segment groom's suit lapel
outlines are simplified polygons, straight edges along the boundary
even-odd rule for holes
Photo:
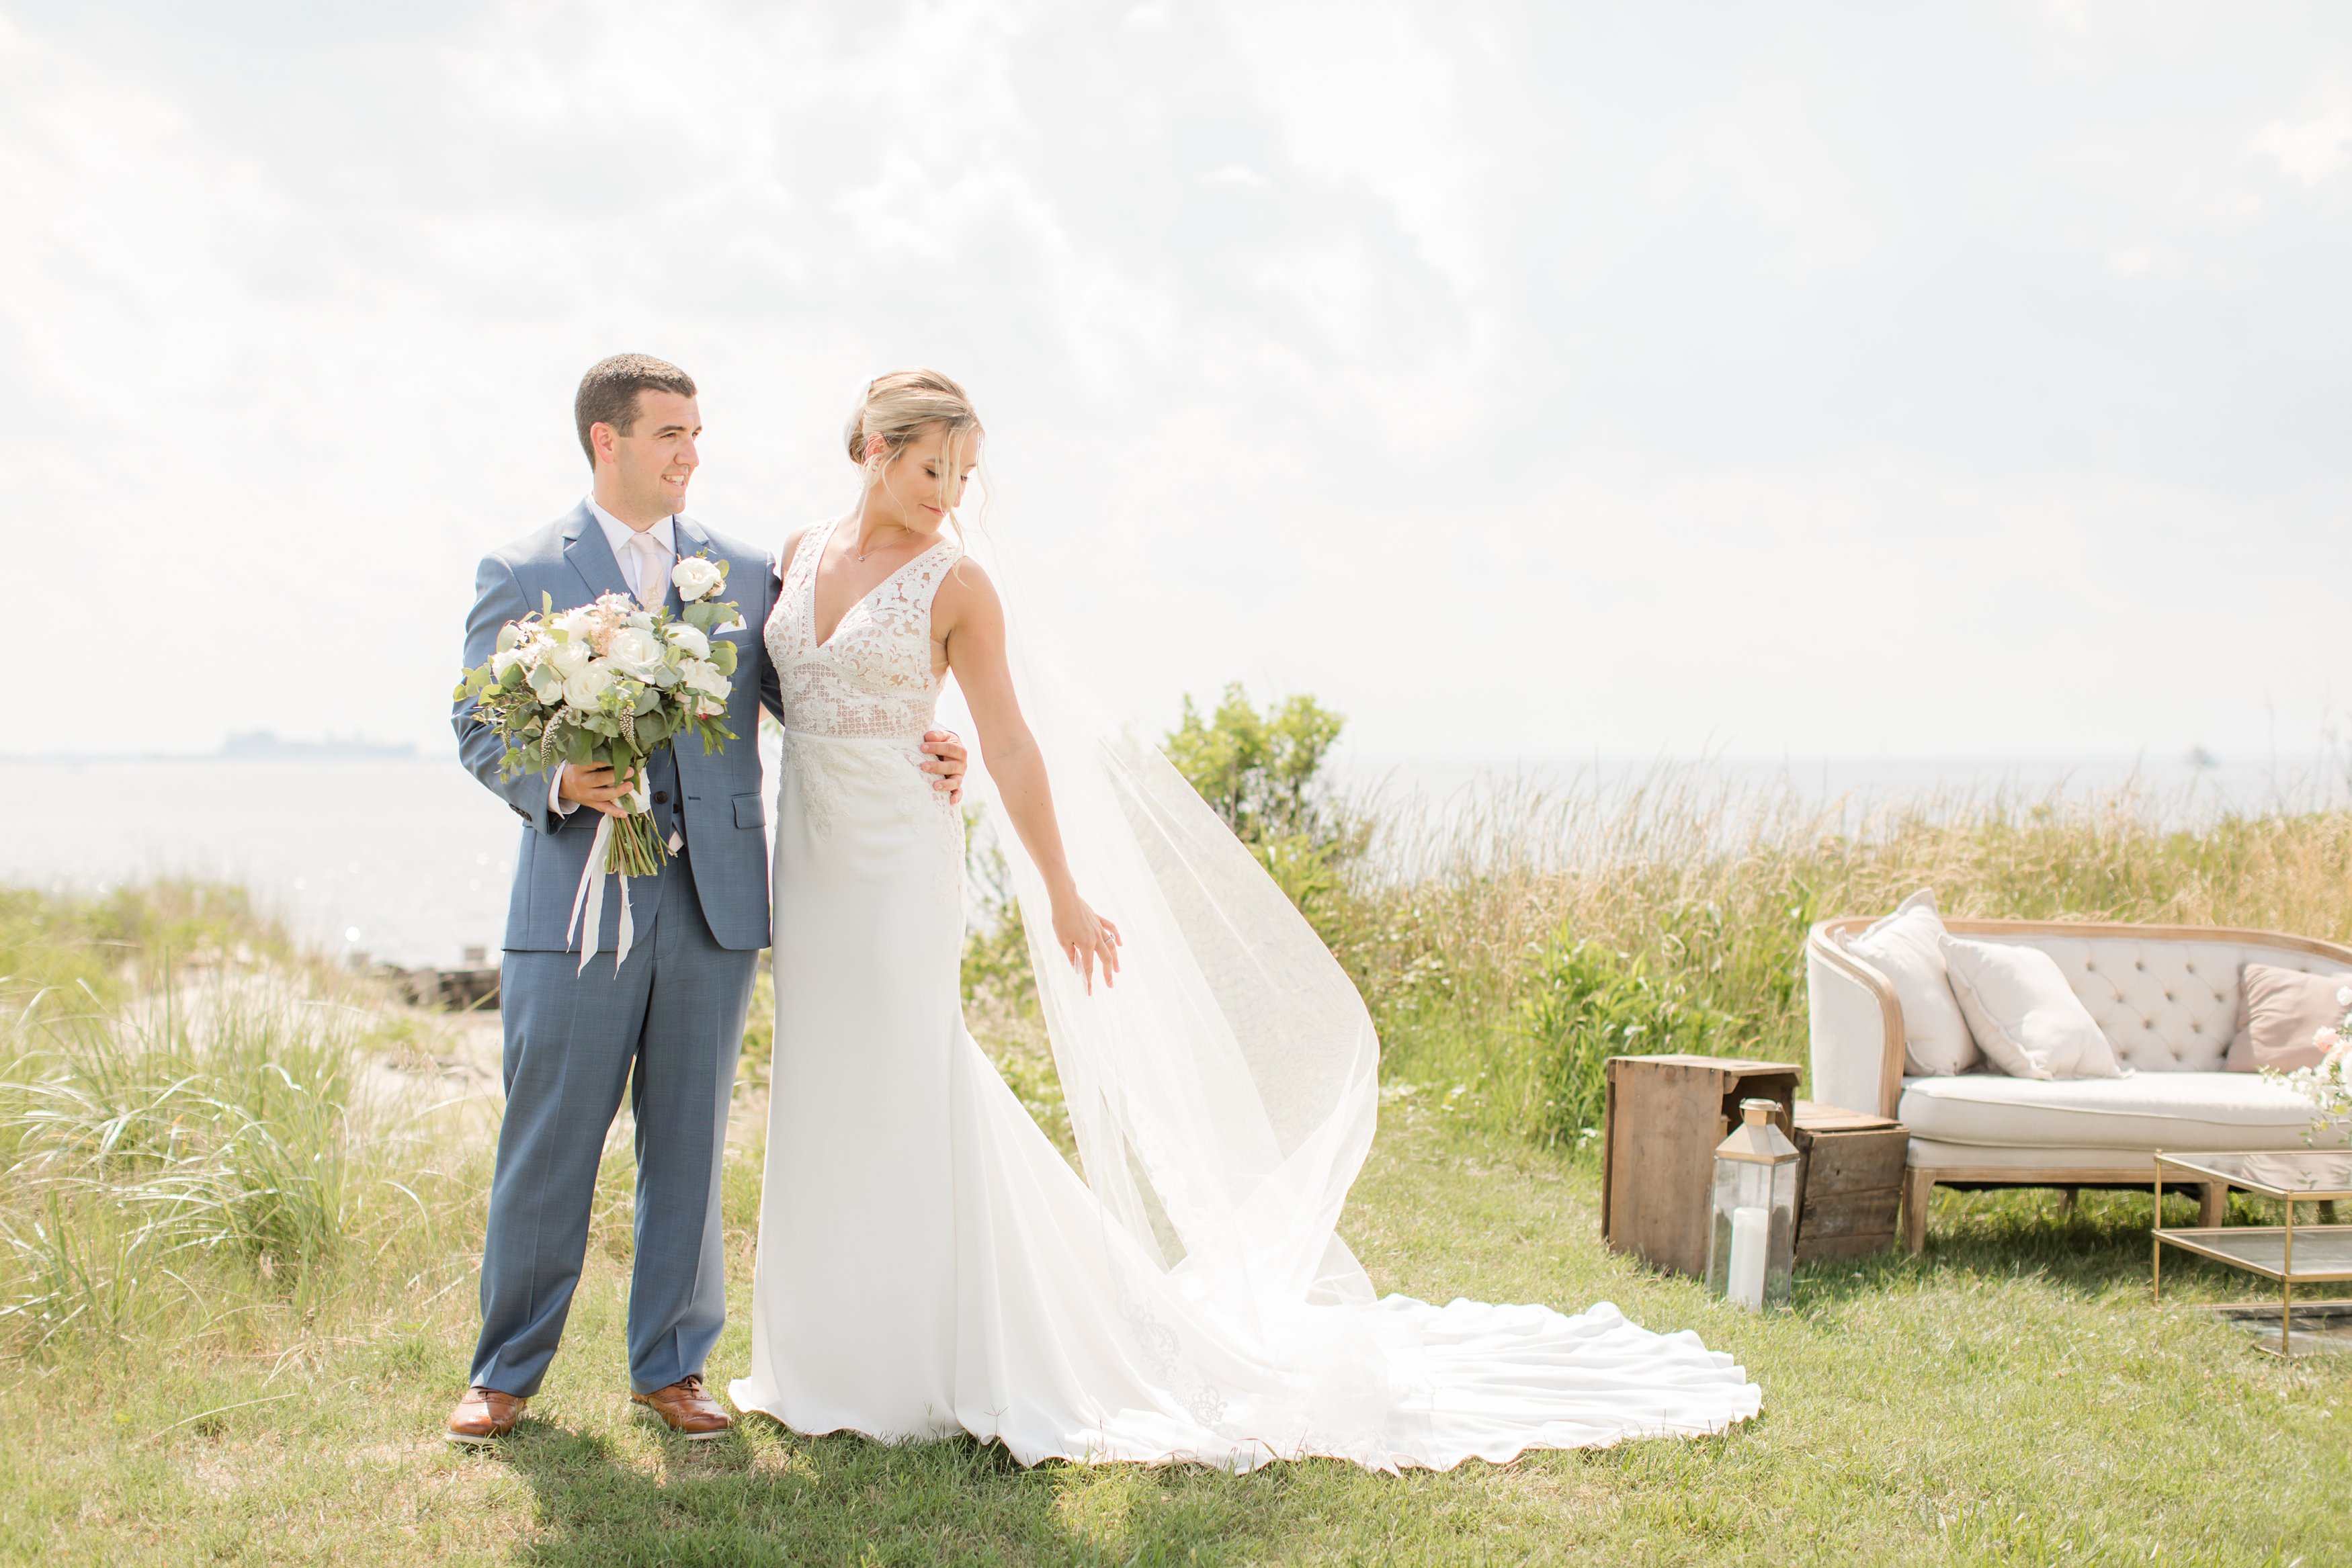
[[[588,600],[607,593],[627,594],[628,587],[602,527],[598,525],[584,501],[565,519],[562,533],[565,542],[562,553],[587,590]],[[555,608],[560,611],[577,607],[559,602]]]

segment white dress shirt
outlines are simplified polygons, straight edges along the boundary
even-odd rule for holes
[[[645,530],[635,529],[602,507],[591,494],[584,502],[603,531],[627,584],[641,602],[656,606],[665,601],[668,590],[666,570],[662,582],[649,585],[637,580],[643,556],[632,541],[641,533],[651,537],[661,548],[662,554],[674,568],[677,555],[674,517],[665,517]],[[548,802],[556,814],[568,817],[580,803],[561,799],[560,787],[567,764],[558,763],[551,775]]]

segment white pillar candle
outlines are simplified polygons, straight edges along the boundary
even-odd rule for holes
[[[1762,1207],[1742,1207],[1733,1208],[1732,1235],[1727,1289],[1728,1300],[1752,1309],[1761,1309],[1769,1240],[1769,1210]]]

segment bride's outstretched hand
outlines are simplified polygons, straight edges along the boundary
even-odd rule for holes
[[[1096,914],[1085,901],[1074,895],[1065,901],[1057,901],[1052,914],[1056,945],[1084,978],[1087,994],[1091,995],[1096,962],[1100,961],[1106,987],[1115,984],[1121,938],[1114,923]]]

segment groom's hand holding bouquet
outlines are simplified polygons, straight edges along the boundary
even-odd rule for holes
[[[685,607],[677,615],[614,592],[560,613],[543,592],[541,611],[502,626],[492,658],[465,673],[452,699],[475,698],[474,721],[491,728],[506,745],[499,770],[508,779],[556,767],[610,768],[617,793],[600,825],[573,907],[574,921],[585,910],[588,933],[582,962],[595,949],[604,874],[624,877],[619,954],[625,957],[630,943],[625,877],[656,874],[675,847],[658,838],[644,785],[644,763],[656,748],[689,733],[710,753],[736,737],[723,721],[737,660],[737,647],[717,635],[744,626],[738,605],[715,599],[725,584],[728,562],[699,555],[678,559],[670,574]]]

